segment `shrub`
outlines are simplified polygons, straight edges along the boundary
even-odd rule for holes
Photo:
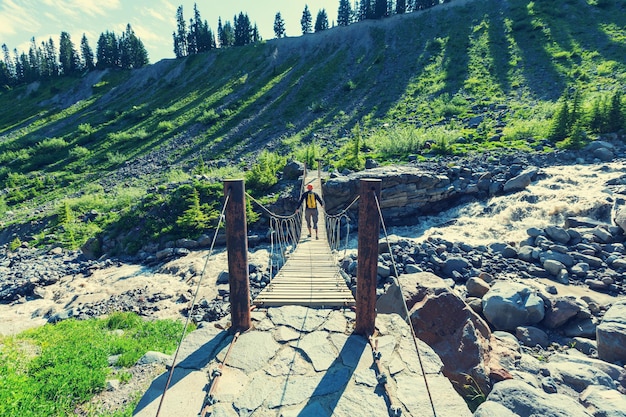
[[[160,121],[157,126],[157,130],[159,131],[166,132],[174,129],[174,123],[170,121]]]
[[[278,182],[277,173],[283,169],[286,164],[286,158],[282,157],[275,153],[264,150],[258,156],[257,163],[245,174],[245,178],[247,186],[256,193],[263,193]]]
[[[211,125],[217,121],[218,119],[219,121],[220,115],[214,110],[216,109],[207,109],[209,110],[204,110],[202,114],[198,117],[198,121],[207,125]]]
[[[22,244],[22,242],[18,236],[11,241],[9,245],[9,249],[10,251],[14,251],[18,249]]]
[[[75,159],[80,159],[89,156],[91,152],[86,148],[81,146],[75,146],[75,147],[69,150],[69,156]]]

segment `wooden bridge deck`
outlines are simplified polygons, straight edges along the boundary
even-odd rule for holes
[[[306,222],[303,215],[302,231],[298,245],[285,264],[267,287],[253,300],[253,304],[260,306],[272,306],[295,305],[314,307],[342,307],[355,305],[355,300],[339,271],[339,267],[330,249],[327,238],[323,208],[319,207],[320,212],[318,224],[318,240],[316,240],[314,230],[312,237],[308,237]],[[321,183],[319,179],[308,177],[306,184],[312,183],[315,191],[320,193]]]

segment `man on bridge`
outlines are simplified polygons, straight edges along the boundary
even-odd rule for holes
[[[323,202],[319,195],[312,191],[313,187],[310,183],[307,186],[307,191],[303,193],[299,200],[298,207],[302,205],[303,201],[306,201],[305,212],[305,216],[307,224],[308,232],[308,237],[311,237],[312,225],[315,232],[315,238],[318,239],[318,229],[317,225],[318,221],[318,214],[317,201],[323,207]]]

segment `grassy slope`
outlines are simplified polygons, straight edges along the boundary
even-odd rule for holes
[[[9,191],[0,198],[0,243],[11,241],[14,236],[36,232],[26,226],[33,218],[53,225],[52,214],[59,213],[60,201],[71,201],[74,215],[93,209],[103,212],[123,212],[140,198],[149,187],[185,179],[201,161],[245,159],[262,148],[288,153],[311,142],[322,143],[330,161],[348,139],[350,130],[358,123],[371,138],[388,138],[387,127],[424,128],[434,136],[443,129],[448,134],[470,138],[458,147],[464,152],[496,147],[531,147],[543,138],[555,103],[566,88],[576,87],[589,100],[602,92],[613,91],[626,83],[626,11],[621,1],[599,8],[591,0],[535,1],[475,0],[424,12],[353,25],[303,37],[274,40],[248,47],[220,50],[179,60],[166,60],[134,72],[92,73],[81,79],[62,79],[0,93],[0,187]],[[76,239],[81,241],[120,219],[110,215]],[[470,127],[467,121],[476,115],[484,117],[479,126]],[[487,140],[496,133],[500,140]],[[379,152],[377,158],[390,157]]]

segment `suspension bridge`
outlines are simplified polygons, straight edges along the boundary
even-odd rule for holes
[[[376,314],[376,281],[381,213],[379,204],[380,180],[363,180],[359,204],[358,269],[356,299],[339,272],[338,261],[330,247],[337,248],[336,228],[340,216],[320,216],[318,227],[319,239],[299,233],[306,227],[300,211],[291,216],[277,216],[270,212],[270,227],[275,234],[278,257],[282,259],[279,271],[255,299],[250,300],[247,257],[247,233],[245,223],[245,193],[242,182],[225,182],[226,203],[233,211],[225,214],[226,222],[231,311],[229,319],[203,326],[188,335],[183,335],[167,372],[156,378],[141,399],[133,414],[138,417],[223,416],[297,416],[301,417],[400,416],[469,417],[472,413],[441,371],[443,365],[432,349],[415,337],[408,319],[395,314]],[[303,175],[303,184],[313,184],[316,190],[322,190],[318,171],[318,177]]]
[[[317,236],[301,234],[298,244],[294,252],[290,254],[286,263],[266,287],[253,301],[254,305],[264,307],[291,305],[298,305],[312,307],[347,307],[355,305],[355,300],[339,270],[336,257],[331,252],[327,238],[326,217],[323,215],[319,217]],[[319,177],[306,182],[312,184],[315,190],[321,190],[321,183]],[[306,230],[305,220],[303,217],[300,230]]]

